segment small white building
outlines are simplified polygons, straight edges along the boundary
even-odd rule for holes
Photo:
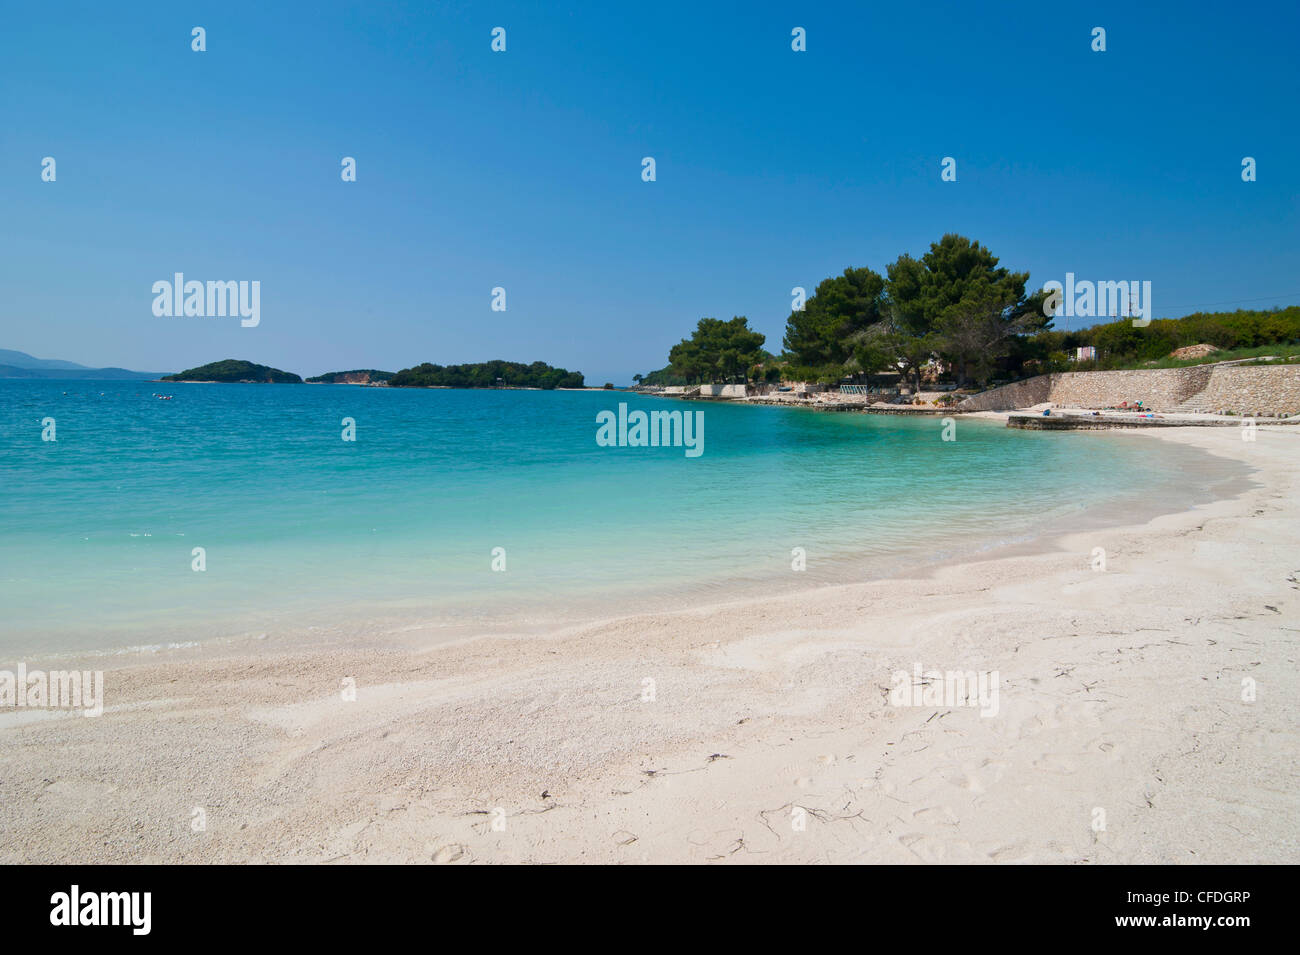
[[[1077,347],[1074,358],[1077,361],[1096,360],[1096,348],[1093,346],[1084,346],[1082,347]]]

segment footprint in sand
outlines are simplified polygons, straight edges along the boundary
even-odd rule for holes
[[[944,772],[943,777],[949,784],[957,788],[963,789],[975,794],[982,794],[985,790],[983,785],[974,774],[968,771],[952,769]]]
[[[1077,770],[1072,760],[1056,754],[1047,753],[1034,760],[1033,767],[1041,771],[1061,775],[1073,775]]]
[[[465,847],[458,844],[450,844],[439,849],[432,855],[432,861],[436,864],[450,864],[462,859],[465,853]]]
[[[997,862],[1031,862],[1033,857],[1033,850],[1022,844],[1014,844],[1000,848],[988,853],[989,858]]]
[[[949,807],[945,806],[918,809],[911,816],[916,821],[931,825],[956,826],[959,820]]]

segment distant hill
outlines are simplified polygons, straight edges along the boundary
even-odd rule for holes
[[[87,366],[68,361],[58,360],[39,359],[26,353],[14,350],[0,349],[0,364],[29,369],[52,369],[85,370]]]
[[[305,379],[307,383],[315,383],[370,384],[388,382],[396,373],[371,369],[361,369],[359,370],[332,372]]]
[[[183,371],[177,374],[164,377],[164,381],[219,382],[228,383],[303,383],[300,376],[277,369],[243,360],[227,359]]]
[[[426,363],[397,372],[389,382],[389,387],[427,387],[482,388],[502,387],[551,389],[558,388],[583,388],[584,376],[579,372],[570,372],[562,368],[555,368],[539,361],[528,364],[495,360],[490,362],[445,366]]]
[[[157,379],[161,373],[137,371],[113,367],[103,368],[92,368],[72,362],[60,360],[39,359],[20,351],[0,349],[0,378],[71,379],[98,379],[102,380],[121,379]]]
[[[42,379],[48,377],[44,370],[18,367],[0,364],[0,378],[29,378]]]

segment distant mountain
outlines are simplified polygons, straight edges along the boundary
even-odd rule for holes
[[[227,359],[183,371],[177,374],[164,377],[164,381],[218,382],[228,383],[303,383],[300,376],[267,366],[253,363],[243,360]]]
[[[85,370],[87,366],[68,361],[39,359],[26,353],[14,350],[0,349],[0,364],[21,368],[32,369],[50,369]]]
[[[361,369],[359,370],[343,371],[327,373],[306,379],[306,383],[319,383],[368,384],[387,383],[396,373],[369,369]]]
[[[0,349],[0,378],[75,379],[157,379],[162,373],[136,371],[114,367],[104,368],[92,368],[69,361],[40,359],[19,351]]]

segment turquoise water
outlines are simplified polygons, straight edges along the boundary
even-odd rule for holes
[[[956,442],[941,441],[941,421],[686,402],[612,393],[371,389],[347,386],[174,384],[150,382],[0,381],[0,650],[85,650],[297,634],[364,638],[419,625],[466,633],[491,625],[521,626],[875,576],[1064,528],[1108,508],[1155,498],[1172,510],[1190,491],[1180,472],[1195,452],[1120,436],[1015,432],[990,422],[958,420]],[[689,459],[680,448],[601,448],[595,443],[597,413],[623,401],[633,409],[703,411],[704,454]],[[42,442],[42,419],[55,418],[57,442]],[[794,547],[807,550],[807,571],[790,569]],[[356,420],[356,442],[341,440],[343,417]],[[493,548],[505,548],[505,572],[492,571]],[[206,550],[206,571],[192,570],[194,547]]]

